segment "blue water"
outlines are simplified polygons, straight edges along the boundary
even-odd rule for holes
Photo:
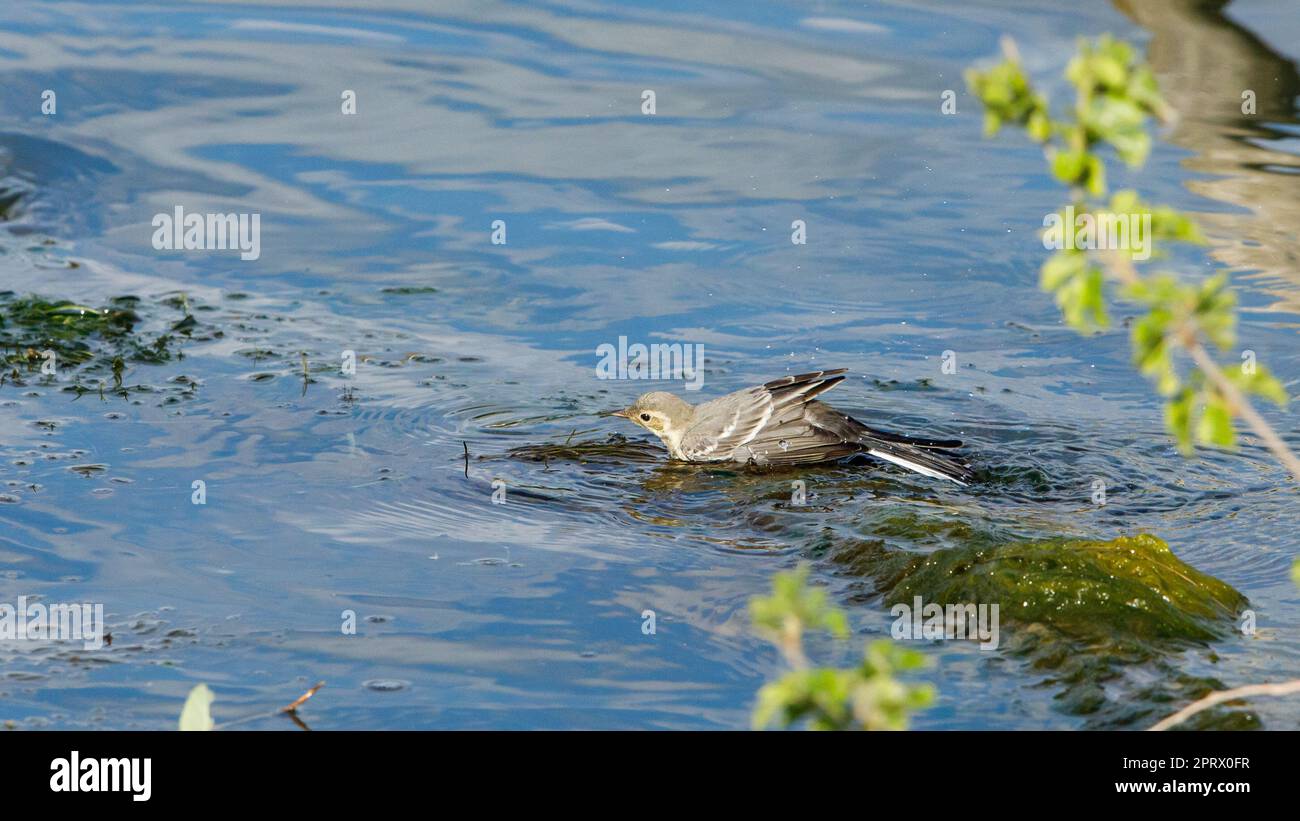
[[[1182,119],[1160,132],[1146,168],[1111,173],[1151,199],[1202,213],[1213,244],[1172,258],[1190,273],[1230,268],[1243,305],[1241,339],[1296,392],[1300,382],[1296,77],[1300,21],[1292,2],[1234,2],[1222,14],[1189,12],[1194,3],[1144,3],[1133,19],[1105,4],[1018,2],[670,4],[345,2],[290,5],[15,2],[0,7],[0,175],[29,190],[14,220],[0,225],[0,289],[98,304],[127,293],[155,302],[182,292],[209,329],[169,365],[132,367],[129,379],[161,388],[132,400],[71,395],[55,384],[0,388],[0,570],[0,600],[102,601],[115,640],[101,651],[0,642],[0,718],[22,727],[170,728],[190,687],[210,684],[216,720],[250,728],[292,728],[275,710],[321,679],[327,682],[302,715],[313,728],[744,728],[757,688],[782,668],[774,650],[750,631],[746,603],[825,538],[873,538],[879,517],[914,509],[1020,535],[1160,534],[1184,561],[1248,595],[1260,631],[1181,653],[1176,668],[1230,685],[1296,676],[1300,598],[1288,578],[1298,491],[1257,445],[1184,461],[1163,435],[1159,401],[1130,365],[1124,328],[1085,339],[1063,327],[1050,296],[1037,291],[1041,218],[1063,200],[1037,149],[1014,133],[987,140],[960,73],[1013,35],[1028,67],[1055,94],[1076,36],[1112,32],[1145,48]],[[815,367],[850,367],[853,377],[826,398],[870,423],[967,439],[978,464],[1049,477],[1050,493],[1019,485],[961,489],[888,471],[828,469],[805,476],[821,509],[790,511],[787,479],[686,474],[645,459],[539,462],[510,456],[513,447],[639,434],[597,413],[628,403],[646,384],[596,379],[597,346],[620,338],[704,345],[706,397]],[[918,728],[1079,728],[1089,719],[1060,709],[1052,683],[1011,656],[952,643],[925,647],[940,702],[915,720]],[[151,219],[175,209],[261,214],[261,256],[153,249]],[[840,596],[862,638],[888,631],[887,609],[842,594],[852,580],[818,563],[813,576]],[[1294,704],[1255,704],[1263,727],[1296,729]],[[1300,449],[1294,414],[1269,410],[1269,419]],[[1259,114],[1240,117],[1240,88],[1258,91]],[[1111,488],[1105,508],[1090,503],[1095,478]],[[957,91],[957,114],[939,113],[944,90]],[[344,350],[359,356],[354,377],[339,372]],[[57,113],[41,114],[42,90],[57,92]],[[807,223],[807,245],[790,243],[793,221]],[[357,113],[340,112],[343,90],[356,91]],[[505,480],[507,504],[492,504],[493,480]],[[193,481],[206,482],[206,505],[191,504]],[[491,244],[493,220],[505,221],[507,243]],[[344,610],[357,613],[356,636],[341,631]],[[943,351],[956,352],[957,373],[941,372]],[[656,633],[641,632],[645,609],[657,613]],[[656,92],[656,113],[641,113],[645,89]],[[195,391],[174,391],[179,374],[201,383]],[[893,548],[932,549],[895,534]],[[821,647],[837,661],[858,649]]]

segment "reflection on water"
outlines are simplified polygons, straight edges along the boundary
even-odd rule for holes
[[[864,636],[886,632],[890,562],[1158,533],[1183,563],[1241,592],[1259,617],[1257,637],[1236,636],[1227,606],[1196,640],[1153,641],[1132,652],[1115,621],[1102,653],[1088,654],[1047,617],[1009,629],[1005,652],[930,644],[941,703],[918,719],[923,728],[1128,726],[1208,687],[1292,675],[1300,656],[1299,610],[1287,578],[1296,495],[1259,447],[1183,461],[1162,436],[1158,402],[1130,364],[1123,330],[1084,340],[1061,328],[1055,305],[1035,288],[1041,218],[1060,200],[1032,146],[983,139],[973,100],[944,118],[939,95],[1010,32],[1035,71],[1056,75],[1078,32],[1150,38],[1151,56],[1183,118],[1136,185],[1179,208],[1206,209],[1206,195],[1250,212],[1209,215],[1218,260],[1262,272],[1244,285],[1251,305],[1270,293],[1272,312],[1245,317],[1242,334],[1291,385],[1300,377],[1294,284],[1294,60],[1300,20],[1270,17],[1271,50],[1216,6],[1136,4],[1114,9],[1033,3],[739,4],[728,10],[592,5],[336,1],[267,6],[237,3],[146,10],[130,4],[10,4],[0,17],[0,290],[101,305],[136,295],[142,333],[163,334],[188,309],[202,331],[175,339],[179,357],[125,369],[129,395],[66,392],[72,373],[0,386],[0,600],[102,601],[117,639],[97,653],[0,643],[0,717],[27,726],[169,727],[192,683],[212,685],[218,722],[275,710],[321,679],[330,682],[304,710],[312,727],[740,727],[776,656],[749,631],[745,605],[779,569],[809,559]],[[771,474],[665,464],[660,449],[601,416],[647,386],[596,379],[596,346],[623,337],[704,344],[707,397],[819,366],[852,369],[832,404],[875,425],[965,439],[982,481],[968,491],[864,462]],[[152,250],[150,217],[180,205],[188,212],[260,212],[262,258]],[[1221,718],[1222,726],[1291,726],[1283,704]],[[1236,83],[1257,91],[1259,115],[1242,120]],[[38,114],[45,88],[58,90],[58,115]],[[789,243],[793,220],[807,222],[808,245]],[[357,91],[357,115],[341,114],[342,90]],[[793,480],[806,482],[808,505],[791,505]],[[657,91],[657,113],[640,113],[644,89]],[[489,241],[495,219],[508,224],[506,245]],[[641,633],[643,610],[657,612],[657,634]],[[358,614],[357,636],[340,631],[344,611]],[[957,352],[958,373],[940,371],[944,350]],[[205,481],[206,504],[191,503],[194,481]],[[273,717],[240,726],[286,728]]]
[[[1188,181],[1189,189],[1208,198],[1236,206],[1235,213],[1206,213],[1201,218],[1214,242],[1212,257],[1233,268],[1248,271],[1275,301],[1268,309],[1294,315],[1300,307],[1300,233],[1300,120],[1297,116],[1300,80],[1295,57],[1280,54],[1263,39],[1234,20],[1228,0],[1168,0],[1164,2],[1132,2],[1117,0],[1116,7],[1152,33],[1147,54],[1166,97],[1180,115],[1166,139],[1193,152],[1183,166],[1208,177]]]

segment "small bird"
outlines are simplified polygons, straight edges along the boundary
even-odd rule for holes
[[[661,439],[674,459],[694,463],[736,463],[769,466],[806,465],[835,461],[861,452],[929,477],[946,479],[964,486],[974,479],[969,467],[948,451],[962,446],[962,441],[915,438],[871,428],[815,399],[844,380],[844,368],[788,376],[694,406],[669,392],[656,391],[643,394],[630,407],[610,413],[647,429]]]

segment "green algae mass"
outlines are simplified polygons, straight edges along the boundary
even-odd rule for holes
[[[174,323],[154,315],[147,323],[140,313],[141,299],[131,296],[118,297],[99,307],[65,300],[52,301],[36,296],[20,296],[5,290],[0,293],[0,386],[7,382],[18,386],[47,375],[44,369],[52,365],[60,372],[71,369],[73,381],[63,389],[81,393],[99,389],[102,384],[116,394],[131,390],[156,390],[145,385],[124,386],[121,379],[129,364],[161,364],[182,358],[180,343],[193,334],[200,324],[187,312]],[[83,382],[82,376],[94,377],[89,384]]]
[[[919,556],[892,556],[877,577],[886,594],[886,604],[910,603],[916,595],[928,602],[997,604],[1004,623],[1042,623],[1073,637],[1101,639],[1123,636],[1139,640],[1206,642],[1222,638],[1231,631],[1236,616],[1247,604],[1245,597],[1226,583],[1198,571],[1178,559],[1163,540],[1151,535],[1143,534],[1106,541],[1067,539],[1016,542],[996,547],[950,548]]]
[[[1041,677],[1040,685],[1056,690],[1057,710],[1083,718],[1083,728],[1145,727],[1189,701],[1225,686],[1216,677],[1188,673],[1186,653],[1198,651],[1212,663],[1211,642],[1229,640],[1248,599],[1229,585],[1183,563],[1160,538],[1145,534],[1106,540],[1067,538],[1017,538],[959,521],[896,514],[878,522],[877,533],[891,539],[905,532],[915,541],[945,544],[926,553],[889,547],[883,539],[824,541],[821,553],[847,576],[860,578],[849,591],[861,603],[881,596],[884,604],[912,603],[918,595],[926,604],[998,604],[1001,636],[998,656],[1016,658]],[[1260,727],[1258,717],[1249,710],[1221,708],[1203,713],[1187,723],[1186,729],[1251,729]]]
[[[611,434],[604,440],[582,439],[569,438],[563,442],[528,445],[512,448],[507,452],[510,458],[526,461],[541,462],[576,462],[581,464],[607,462],[662,462],[665,455],[661,447],[637,440],[627,438],[621,434]]]
[[[82,363],[95,357],[95,342],[111,342],[127,339],[140,318],[130,307],[111,307],[97,308],[66,301],[49,301],[34,297],[17,297],[10,293],[0,293],[0,344],[5,350],[5,365],[30,365],[33,359],[38,370],[41,350],[53,350],[63,362]]]

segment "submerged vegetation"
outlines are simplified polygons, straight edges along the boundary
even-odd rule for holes
[[[1087,718],[1086,726],[1115,727],[1150,722],[1166,712],[1162,704],[1197,698],[1221,686],[1216,680],[1187,675],[1175,667],[1181,653],[1230,637],[1248,600],[1231,586],[1183,563],[1161,539],[1145,534],[1106,541],[1082,539],[1007,540],[994,533],[961,529],[961,545],[920,553],[892,548],[880,540],[847,541],[829,538],[817,552],[851,582],[848,599],[894,606],[919,600],[943,608],[978,603],[998,603],[1004,651],[1045,676],[1043,683],[1058,689],[1058,709]],[[902,729],[910,712],[929,703],[930,696],[890,681],[894,673],[922,667],[923,656],[886,638],[871,643],[860,668],[835,669],[811,667],[803,656],[802,637],[805,630],[823,630],[841,638],[848,634],[843,614],[827,605],[824,591],[808,588],[806,569],[794,574],[777,574],[772,597],[755,600],[751,607],[755,628],[778,647],[792,670],[760,691],[754,718],[755,727],[799,724],[821,729]],[[1197,726],[1247,728],[1258,725],[1252,713],[1233,712],[1204,715]],[[894,514],[881,524],[885,530],[920,532],[927,528],[911,514]],[[863,692],[892,696],[881,705],[867,699]],[[890,716],[890,721],[861,722],[862,714]],[[1140,668],[1159,673],[1152,685]]]
[[[1137,641],[1212,641],[1230,634],[1237,614],[1247,605],[1245,597],[1225,583],[1200,572],[1178,559],[1165,542],[1149,534],[1109,540],[1055,539],[944,549],[920,556],[891,554],[871,558],[846,551],[836,554],[839,562],[863,561],[886,593],[886,605],[910,601],[915,595],[942,605],[965,602],[1004,602],[1003,623],[1047,625],[1063,634],[1095,644],[1120,636]]]
[[[614,433],[603,440],[587,439],[576,439],[571,435],[563,442],[519,446],[511,449],[508,454],[511,458],[542,463],[570,461],[582,464],[637,461],[654,463],[663,461],[663,447],[638,440],[630,439],[622,434]]]
[[[1130,726],[1153,720],[1166,712],[1162,705],[1171,701],[1194,699],[1222,685],[1214,679],[1186,675],[1177,665],[1185,651],[1202,649],[1210,658],[1209,643],[1230,637],[1248,600],[1231,586],[1183,563],[1160,538],[1144,534],[1107,540],[1056,538],[1014,540],[994,531],[962,528],[937,535],[960,544],[923,553],[892,549],[879,539],[828,544],[825,557],[846,576],[863,579],[851,586],[850,595],[858,599],[879,599],[889,607],[915,598],[944,607],[969,603],[998,603],[1002,640],[999,652],[1022,660],[1028,668],[1045,676],[1043,684],[1057,689],[1058,710],[1085,718],[1088,727]],[[1217,727],[1247,728],[1258,723],[1248,712],[1208,715],[1202,720]],[[894,514],[884,525],[889,528],[925,529],[911,514]]]

